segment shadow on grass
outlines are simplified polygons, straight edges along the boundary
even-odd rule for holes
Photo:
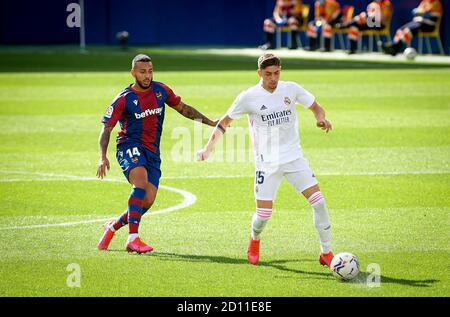
[[[212,263],[227,264],[249,265],[247,259],[241,258],[236,258],[220,256],[202,255],[193,255],[183,254],[167,253],[155,252],[148,255],[155,256],[163,260],[172,261],[204,262]],[[308,271],[305,271],[297,269],[288,268],[285,264],[294,263],[315,262],[315,260],[307,259],[298,259],[294,260],[285,260],[263,261],[259,262],[258,266],[263,267],[271,267],[281,271],[284,271],[299,274],[303,274],[311,276],[315,276],[326,279],[333,278],[329,273],[324,273]]]
[[[249,265],[246,258],[235,258],[222,256],[200,255],[177,254],[173,253],[165,253],[155,252],[148,255],[155,256],[164,260],[175,261],[202,262],[225,264]],[[285,260],[261,261],[258,266],[265,267],[270,267],[278,270],[292,273],[318,277],[321,279],[334,279],[331,273],[325,273],[309,271],[305,271],[300,269],[295,269],[285,266],[290,263],[295,263],[316,262],[316,260],[308,259],[298,259],[296,260]],[[380,276],[381,285],[385,283],[416,287],[429,287],[440,280],[432,279],[420,280],[395,278],[384,275]],[[369,287],[368,281],[372,280],[370,273],[364,272],[360,272],[357,278],[349,282],[342,282],[345,283],[362,285]]]
[[[179,261],[192,262],[215,263],[222,264],[249,265],[246,258],[235,258],[222,256],[182,254],[158,252],[152,252],[147,254],[143,254],[143,256],[150,256],[157,257],[164,261]],[[287,264],[292,263],[316,262],[316,260],[308,259],[298,259],[294,260],[286,260],[260,261],[258,266],[263,267],[270,267],[278,270],[292,273],[318,277],[320,279],[335,279],[330,272],[324,273],[294,269],[287,267]],[[439,280],[433,279],[418,280],[412,279],[393,278],[385,275],[381,275],[380,280],[380,285],[385,284],[395,284],[414,287],[430,287],[435,283],[439,282]],[[370,281],[372,281],[372,277],[370,273],[364,272],[360,272],[356,279],[349,281],[341,281],[344,283],[370,287]],[[107,250],[110,252],[124,252],[124,250]]]
[[[396,284],[415,287],[431,287],[435,283],[439,282],[439,280],[433,279],[420,280],[395,278],[384,275],[380,275],[380,285],[387,284],[385,283],[392,284]],[[345,283],[364,285],[366,285],[369,287],[370,283],[368,283],[372,280],[371,273],[364,272],[360,272],[357,277],[353,280]]]

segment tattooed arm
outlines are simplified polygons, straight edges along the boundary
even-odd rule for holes
[[[197,110],[191,106],[188,105],[182,102],[176,106],[172,107],[185,117],[190,119],[193,120],[199,120],[203,123],[210,126],[216,126],[218,122],[216,119],[216,121],[212,121]]]

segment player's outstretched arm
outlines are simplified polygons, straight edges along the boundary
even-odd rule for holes
[[[97,173],[96,172],[97,177],[103,179],[106,175],[106,170],[110,170],[110,165],[109,161],[107,157],[107,150],[109,143],[111,133],[113,129],[113,127],[105,124],[104,125],[100,133],[99,140],[99,162],[98,166]]]
[[[214,147],[214,146],[217,142],[223,135],[226,131],[226,130],[230,125],[232,121],[232,119],[226,115],[220,119],[212,133],[205,147],[197,152],[197,159],[198,161],[202,161],[207,160]]]
[[[215,126],[218,122],[217,120],[213,121],[208,118],[193,107],[186,104],[181,101],[178,105],[173,107],[173,108],[185,117],[190,119],[193,120],[198,120],[202,122],[204,124],[206,124],[210,126]]]
[[[313,112],[316,119],[316,126],[324,130],[328,133],[331,129],[332,131],[332,126],[330,122],[325,119],[325,112],[323,108],[315,101],[314,101],[313,105],[308,108]]]

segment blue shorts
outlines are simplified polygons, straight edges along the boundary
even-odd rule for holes
[[[152,184],[157,188],[158,188],[161,175],[160,164],[161,166],[161,160],[159,156],[141,145],[132,144],[124,143],[117,146],[116,158],[124,174],[129,182],[129,174],[131,170],[137,167],[142,166],[146,168],[148,176],[148,181]]]

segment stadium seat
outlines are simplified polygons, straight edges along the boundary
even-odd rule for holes
[[[298,39],[299,48],[302,48],[302,44],[300,34],[301,32],[305,33],[307,29],[308,19],[310,10],[310,6],[306,4],[303,4],[302,9],[303,24],[299,27],[298,32]],[[291,46],[291,40],[290,31],[288,26],[285,26],[281,27],[277,27],[276,32],[276,48],[280,48],[282,44],[281,45],[282,37],[281,39],[282,32],[287,32],[288,34],[287,40],[288,46]]]
[[[344,34],[348,34],[348,28],[344,28],[336,29],[338,28],[333,28],[333,41],[332,46],[334,49],[334,37],[335,33],[338,37],[340,46],[341,49],[345,50],[346,48],[344,37]],[[343,18],[343,23],[350,22],[353,18],[355,7],[353,6],[345,5],[342,10],[344,19]],[[323,43],[322,46],[323,48]]]
[[[392,14],[391,14],[388,19],[385,28],[384,28],[380,30],[366,30],[361,32],[361,35],[358,41],[358,50],[362,52],[362,40],[364,36],[368,36],[369,45],[368,48],[368,52],[372,52],[375,46],[376,50],[376,51],[380,51],[380,49],[378,45],[374,45],[374,37],[376,37],[377,44],[381,40],[381,36],[387,37],[386,38],[386,42],[390,42],[391,40],[391,28]]]
[[[443,55],[445,54],[442,43],[440,35],[440,28],[442,20],[442,16],[437,20],[435,30],[431,32],[425,32],[419,31],[418,38],[418,53],[421,54],[423,53],[423,40],[425,37],[426,41],[427,50],[429,54],[432,54],[432,50],[430,40],[430,38],[435,38],[437,43],[439,47],[440,54]]]

